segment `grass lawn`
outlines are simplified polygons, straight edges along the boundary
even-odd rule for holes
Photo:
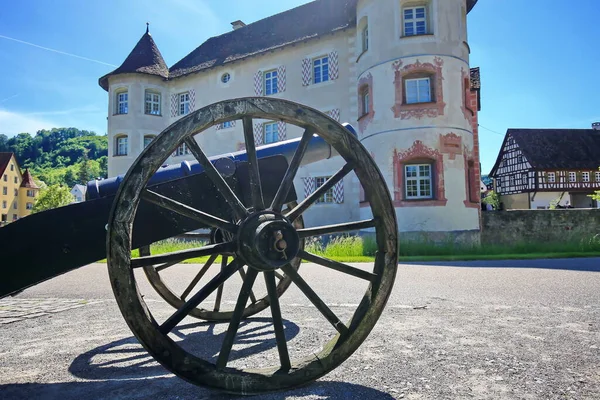
[[[600,257],[600,237],[590,238],[558,243],[519,243],[512,245],[460,245],[452,243],[420,243],[410,242],[400,243],[399,250],[399,262],[406,262],[485,260],[522,259],[594,257]],[[312,253],[342,262],[373,262],[376,249],[375,242],[371,238],[348,237],[339,237],[332,240],[325,246],[320,241],[307,241],[306,250]],[[152,254],[162,254],[194,248],[201,246],[201,242],[193,242],[176,239],[170,239],[154,244],[151,248]],[[202,263],[207,261],[208,257],[187,260],[183,263]],[[134,258],[138,255],[134,250]]]

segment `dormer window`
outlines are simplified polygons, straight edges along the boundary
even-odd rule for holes
[[[116,94],[116,114],[127,114],[128,112],[128,93],[125,89],[125,91],[118,91]]]
[[[145,114],[150,115],[161,115],[161,94],[154,91],[146,90],[145,95]]]
[[[409,36],[422,35],[427,34],[427,11],[425,6],[420,6],[416,7],[407,7],[403,9],[403,28],[404,36]]]

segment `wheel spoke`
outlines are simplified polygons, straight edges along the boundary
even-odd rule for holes
[[[276,271],[274,271],[274,275],[280,280],[283,280],[284,278],[284,276],[278,272]]]
[[[248,212],[243,204],[213,165],[193,138],[187,138],[185,142],[194,156],[202,167],[207,175],[215,185],[217,189],[232,209],[237,218],[241,219],[248,215]]]
[[[214,262],[218,256],[219,255],[215,254],[211,256],[207,262],[198,273],[191,282],[181,295],[181,299],[185,301],[185,300],[194,287],[195,287],[200,280],[205,274]]]
[[[237,226],[229,222],[186,205],[152,191],[147,190],[142,193],[142,198],[147,201],[154,204],[192,219],[198,221],[211,227],[217,227],[229,232],[235,233],[237,230]]]
[[[179,263],[181,261],[173,261],[171,262],[165,263],[159,266],[155,267],[156,272],[160,272],[166,269]]]
[[[152,265],[164,264],[176,262],[177,263],[188,259],[207,256],[235,251],[235,243],[231,242],[227,242],[225,243],[221,243],[205,246],[198,249],[183,250],[159,255],[149,256],[136,258],[131,260],[131,268],[137,268]]]
[[[249,269],[241,289],[230,323],[221,348],[216,365],[218,369],[222,369],[226,367],[236,334],[240,324],[247,301],[258,272],[250,267]]]
[[[164,334],[169,333],[180,322],[195,308],[210,295],[223,283],[233,275],[237,270],[243,266],[242,261],[236,258],[222,271],[212,279],[189,300],[181,307],[159,327],[159,331]]]
[[[224,288],[224,283],[218,287],[213,311],[217,313],[220,309],[221,302],[223,290]],[[228,260],[228,256],[222,256],[221,265],[221,271],[223,271],[227,265]],[[240,270],[242,269],[241,267]]]
[[[289,370],[291,367],[285,334],[276,285],[275,276],[274,271],[264,273],[265,282],[269,298],[273,323],[281,366],[281,370]]]
[[[303,250],[298,251],[298,256],[302,259],[325,267],[345,273],[365,280],[372,281],[377,278],[377,275],[370,272],[359,269],[346,264],[340,263],[330,259],[320,257],[314,254],[307,252]]]
[[[298,205],[290,212],[286,214],[286,217],[293,221],[301,215],[319,199],[323,195],[345,177],[348,173],[352,171],[354,167],[352,163],[348,163],[338,171],[332,176],[321,186],[314,192],[307,197]]]
[[[324,226],[312,228],[300,229],[297,231],[300,238],[304,238],[323,235],[329,234],[346,232],[369,228],[375,227],[377,222],[375,218],[370,220],[368,220],[332,225]]]
[[[252,118],[248,117],[243,117],[243,126],[247,157],[249,168],[249,183],[251,190],[251,203],[254,208],[259,211],[264,209],[264,201],[258,161],[255,144]]]
[[[243,280],[241,281],[245,281],[246,277],[246,272],[245,272],[243,267],[238,270],[238,272]],[[250,290],[250,299],[253,304],[257,302],[257,300],[252,290]]]
[[[283,179],[271,204],[271,209],[275,211],[280,211],[293,184],[294,179],[309,143],[312,138],[315,131],[311,128],[306,128],[299,144],[294,154]]]
[[[333,326],[340,334],[348,334],[348,329],[333,312],[320,298],[289,263],[281,268],[292,280],[296,285],[321,313]]]

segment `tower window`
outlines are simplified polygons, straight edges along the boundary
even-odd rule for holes
[[[361,90],[361,116],[363,116],[369,114],[370,110],[370,98],[369,87],[367,86]]]
[[[432,185],[432,166],[429,164],[414,164],[412,165],[405,165],[405,171],[406,199],[426,199],[433,198]]]
[[[143,145],[145,149],[152,141],[155,137],[154,135],[145,135],[143,139]]]
[[[128,112],[128,92],[126,91],[118,91],[116,95],[116,101],[117,105],[116,110],[116,114],[127,114]]]
[[[367,24],[363,29],[362,34],[362,51],[364,52],[368,50],[369,46],[369,28]]]
[[[150,115],[161,115],[161,97],[160,93],[153,92],[147,90],[145,93],[145,114]]]
[[[126,156],[128,153],[128,138],[125,134],[120,136],[115,137],[115,150],[114,155],[117,156]]]
[[[427,12],[425,6],[421,6],[417,7],[408,7],[403,9],[404,25],[404,36],[409,36],[422,35],[427,34]]]
[[[431,88],[431,81],[429,77],[426,78],[406,79],[405,82],[406,104],[423,103],[430,102],[432,101]]]

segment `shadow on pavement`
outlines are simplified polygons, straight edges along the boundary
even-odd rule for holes
[[[173,375],[154,360],[139,343],[134,336],[106,344],[78,356],[70,365],[69,372],[77,378],[86,380],[78,382],[34,383],[0,385],[1,399],[58,399],[62,400],[87,399],[223,399],[253,399],[278,400],[288,396],[308,396],[328,400],[361,398],[361,400],[394,399],[389,394],[359,385],[340,382],[315,382],[297,389],[253,396],[235,396],[204,388],[195,386]],[[181,340],[179,344],[187,350],[206,360],[215,362],[224,336],[227,325],[204,322],[178,326],[174,333]],[[230,357],[231,361],[244,358],[251,354],[261,353],[276,347],[270,318],[251,318],[241,322],[235,344],[244,344],[243,348],[233,349]],[[284,319],[284,330],[288,341],[299,333],[298,326]]]
[[[485,268],[519,268],[542,269],[562,270],[596,272],[600,272],[600,258],[567,258],[563,259],[543,259],[521,260],[492,260],[470,261],[443,261],[421,262],[400,262],[401,265],[409,265],[447,267]]]

